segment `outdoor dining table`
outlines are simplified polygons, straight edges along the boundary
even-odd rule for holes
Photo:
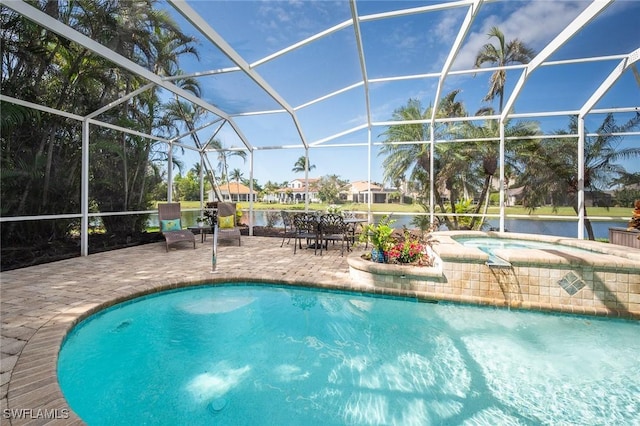
[[[202,242],[203,244],[206,239],[206,234],[212,234],[213,232],[212,227],[210,226],[192,226],[187,228],[190,231],[197,235],[199,234],[201,237],[201,244]]]
[[[346,218],[342,221],[348,226],[349,232],[351,239],[352,244],[356,243],[355,242],[355,235],[358,225],[363,226],[364,223],[368,223],[368,219],[352,217],[353,218]]]
[[[292,221],[297,234],[296,240],[301,240],[300,236],[304,235],[303,239],[307,239],[306,249],[326,249],[329,247],[324,242],[319,240],[323,233],[321,222],[325,216],[335,216],[331,214],[326,215],[319,212],[311,212],[307,213],[294,213]],[[347,244],[347,250],[351,251],[350,245],[355,243],[355,234],[358,226],[368,222],[365,218],[350,217],[341,219],[346,227],[346,236],[351,244]],[[295,254],[295,246],[294,251]]]

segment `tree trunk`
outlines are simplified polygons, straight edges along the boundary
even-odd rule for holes
[[[441,197],[438,191],[435,191],[434,197],[438,206],[439,206],[442,212],[446,212],[446,209],[444,205]],[[448,229],[454,229],[451,221],[448,216],[444,216],[443,218],[446,225]]]
[[[588,238],[590,240],[595,240],[595,237],[592,225],[590,221],[587,216],[587,210],[585,205],[584,210],[584,225],[587,232]],[[577,207],[574,202],[573,207],[574,211],[579,215],[579,211]]]
[[[484,198],[486,197],[493,175],[488,175],[485,177],[485,181],[482,192],[480,196],[478,205],[474,213],[477,215],[480,211],[482,207]],[[477,220],[477,216],[474,216],[471,221],[470,228],[473,229]]]
[[[456,201],[459,197],[457,192],[454,188],[452,183],[450,179],[447,178],[446,187],[449,191],[450,197],[451,211],[454,216],[452,216],[453,223],[454,229],[459,229],[459,225],[458,218],[454,215],[457,213],[456,206]]]

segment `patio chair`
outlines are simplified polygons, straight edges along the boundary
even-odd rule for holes
[[[344,246],[346,241],[348,251],[350,250],[349,245],[350,240],[349,229],[340,215],[332,214],[326,214],[321,216],[319,225],[321,245],[321,255],[323,246],[328,249],[328,242],[331,241],[335,244],[336,241],[341,242],[341,256],[344,256]]]
[[[293,225],[295,230],[294,237],[294,255],[298,246],[302,250],[302,239],[309,245],[312,240],[314,243],[314,254],[317,254],[317,250],[320,242],[319,237],[319,222],[316,215],[309,213],[296,213],[293,217]]]
[[[163,203],[158,205],[158,217],[160,226],[160,230],[166,241],[166,251],[169,252],[169,246],[184,241],[193,243],[194,250],[196,246],[195,236],[192,232],[186,229],[182,229],[181,218],[181,208],[180,203]]]
[[[282,248],[286,238],[289,245],[291,237],[295,237],[295,228],[293,222],[293,218],[292,214],[287,211],[283,210],[281,212],[282,222],[283,220],[284,231],[283,238],[281,244]]]
[[[236,203],[220,202],[218,204],[217,216],[218,224],[218,241],[225,240],[238,241],[238,246],[241,246],[241,234],[240,229],[237,225],[236,207]]]

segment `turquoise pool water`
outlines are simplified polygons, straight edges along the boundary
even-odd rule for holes
[[[494,253],[494,249],[535,249],[560,251],[570,253],[594,253],[592,251],[585,249],[540,241],[536,241],[520,239],[484,237],[454,237],[453,239],[464,246],[477,248],[490,255],[489,263],[500,264],[506,262]]]
[[[344,293],[246,283],[242,285],[206,286],[156,294],[110,308],[83,321],[70,333],[59,353],[58,375],[61,388],[72,409],[89,425],[137,424],[246,425],[501,424],[525,425],[552,424],[631,424],[640,418],[640,322],[511,311],[451,304],[433,304]]]

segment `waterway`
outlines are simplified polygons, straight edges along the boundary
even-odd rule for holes
[[[564,220],[534,219],[515,219],[505,218],[505,229],[510,232],[527,233],[575,238],[578,236],[578,221]],[[608,231],[610,227],[627,227],[627,221],[623,220],[614,221],[609,220],[605,221],[591,221],[594,232],[596,238],[608,239]],[[393,226],[398,227],[406,226],[410,228],[413,227],[412,220],[417,215],[398,215],[393,217],[396,221]],[[254,226],[266,226],[267,222],[267,213],[264,211],[254,211]],[[490,219],[485,225],[485,229],[494,228],[499,228],[499,219]],[[379,214],[374,214],[374,222],[379,221],[383,215]],[[244,223],[248,223],[248,211],[243,218]],[[275,222],[275,226],[281,226],[281,221]]]
[[[505,218],[505,229],[509,232],[527,233],[574,238],[578,238],[578,221],[565,220]],[[282,227],[279,211],[254,210],[253,215],[253,226],[266,226],[271,222],[271,226]],[[592,220],[595,237],[599,239],[608,239],[608,232],[610,227],[627,227],[627,220],[612,220],[598,221]],[[412,223],[413,218],[418,215],[398,215],[391,216],[396,222],[392,225],[400,229],[403,225],[409,228],[415,227]],[[185,220],[185,226],[193,226],[198,212],[194,211],[182,212]],[[499,228],[499,219],[491,219],[486,222],[484,229]],[[246,210],[242,219],[242,223],[248,224],[250,219]],[[382,218],[383,214],[374,213],[374,221],[377,222]],[[153,221],[157,227],[157,216],[150,218],[150,225],[153,226]],[[361,216],[366,218],[366,214],[358,214]]]

